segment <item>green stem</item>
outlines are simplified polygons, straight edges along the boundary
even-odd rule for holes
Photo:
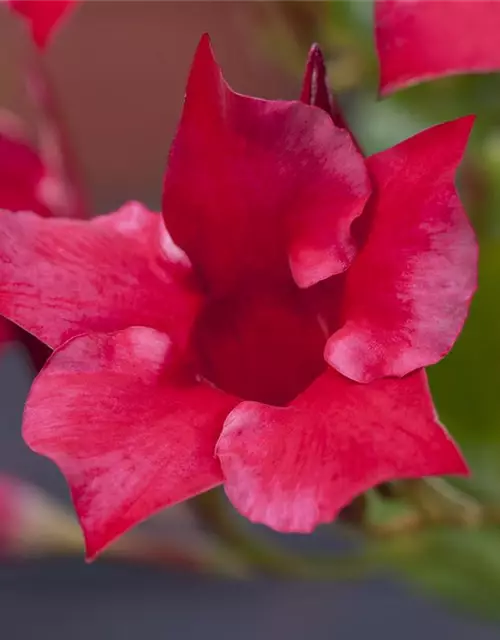
[[[484,521],[484,509],[477,501],[454,487],[445,480],[440,478],[423,479],[403,481],[397,484],[401,496],[405,498],[418,509],[426,523],[433,525],[452,525],[464,528],[476,528],[482,525]]]
[[[199,496],[191,501],[192,508],[202,525],[257,571],[264,574],[286,578],[350,580],[366,576],[381,568],[384,563],[385,553],[383,547],[372,545],[370,549],[347,555],[306,557],[287,552],[249,531],[236,520],[229,511],[222,493],[217,489]]]
[[[458,527],[463,529],[478,528],[486,526],[500,526],[500,507],[493,505],[481,505],[468,495],[461,492],[443,479],[419,479],[393,483],[394,496],[406,500],[414,506],[415,510],[381,525],[367,523],[353,523],[345,529],[356,534],[365,534],[367,543],[358,552],[339,555],[303,557],[284,550],[250,530],[231,513],[222,492],[214,490],[192,500],[190,504],[195,514],[204,527],[242,560],[250,569],[268,575],[290,578],[350,580],[365,577],[393,564],[398,557],[404,557],[425,539],[425,533],[436,527]]]

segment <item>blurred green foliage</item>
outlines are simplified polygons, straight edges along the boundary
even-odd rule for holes
[[[373,3],[353,0],[335,0],[331,3],[309,2],[279,4],[279,20],[273,21],[274,53],[277,41],[281,59],[298,75],[302,72],[306,51],[312,41],[319,42],[327,58],[330,80],[352,129],[368,154],[388,147],[430,125],[471,113],[477,114],[476,124],[459,180],[459,188],[480,241],[481,255],[479,287],[465,330],[451,353],[443,362],[429,370],[434,397],[442,420],[460,443],[473,470],[473,478],[459,484],[466,491],[482,500],[500,503],[500,163],[500,74],[451,77],[410,88],[383,100],[377,98],[378,71],[373,34]],[[500,618],[500,530],[473,531],[436,530],[429,532],[415,533],[403,540],[395,540],[388,562],[415,584],[479,611]]]

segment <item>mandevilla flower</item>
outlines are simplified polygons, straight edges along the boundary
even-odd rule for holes
[[[38,48],[44,49],[64,16],[76,5],[76,0],[5,0],[12,10],[24,18],[31,33],[31,37]]]
[[[475,285],[477,252],[474,236],[452,183],[473,122],[470,116],[435,127],[365,160],[341,122],[334,123],[318,49],[311,52],[301,102],[265,101],[237,94],[227,85],[204,36],[192,64],[180,126],[171,149],[164,185],[163,217],[131,202],[115,213],[89,221],[47,219],[28,213],[0,215],[0,311],[56,350],[35,382],[26,405],[23,429],[27,444],[59,465],[67,480],[85,534],[88,557],[92,557],[120,534],[154,512],[223,483],[228,497],[244,516],[283,532],[308,532],[331,519],[358,494],[379,483],[397,478],[468,472],[455,444],[436,418],[423,367],[441,359],[459,335]]]
[[[382,94],[388,94],[403,87],[427,80],[452,74],[495,71],[500,69],[500,48],[498,44],[498,35],[500,28],[500,2],[494,0],[376,0],[375,18],[377,47],[381,70],[380,86]]]

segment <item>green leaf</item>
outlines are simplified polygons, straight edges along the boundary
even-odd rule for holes
[[[500,329],[499,325],[500,311],[500,242],[484,242],[481,251],[479,288],[472,305],[470,315],[463,332],[452,352],[438,365],[429,370],[431,386],[440,417],[461,444],[473,470],[471,487],[485,497],[500,499]]]
[[[475,531],[457,531],[437,530],[412,536],[414,544],[406,540],[405,554],[396,551],[392,566],[414,585],[430,594],[435,594],[443,598],[452,605],[464,607],[473,612],[500,620],[500,532],[491,530]],[[396,542],[396,550],[401,545]]]

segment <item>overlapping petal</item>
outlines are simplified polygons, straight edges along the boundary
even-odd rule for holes
[[[331,521],[354,497],[377,484],[398,478],[467,473],[467,468],[459,451],[436,417],[423,370],[401,379],[383,379],[363,386],[352,381],[329,369],[287,408],[279,408],[253,402],[243,402],[229,414],[217,446],[225,481],[225,490],[233,505],[249,519],[283,532],[310,532],[319,524]]]
[[[136,326],[122,332],[77,337],[55,352],[33,385],[25,410],[23,429],[24,438],[32,449],[54,461],[65,475],[85,535],[87,555],[90,559],[122,533],[158,510],[216,486],[222,479],[219,463],[214,456],[214,447],[225,417],[237,401],[208,385],[199,383],[180,366],[169,338],[156,330]]]
[[[365,165],[347,133],[334,126],[330,118],[320,110],[301,103],[259,100],[235,93],[227,85],[213,56],[208,37],[204,37],[199,45],[191,71],[181,123],[171,149],[165,180],[163,209],[168,228],[177,244],[185,250],[211,293],[219,295],[227,294],[250,282],[282,282],[290,277],[290,267],[298,286],[305,287],[347,268],[355,254],[355,246],[350,233],[351,224],[361,213],[370,191]]]
[[[500,3],[496,0],[376,0],[376,37],[380,68],[380,87],[382,94],[388,94],[403,87],[427,80],[451,74],[494,71],[500,69],[500,49],[498,45],[498,34],[500,30]]]
[[[134,325],[148,326],[168,332],[175,343],[184,344],[188,338],[201,300],[193,288],[189,269],[181,258],[174,254],[160,216],[149,211],[138,203],[129,203],[116,213],[98,218],[90,222],[64,219],[43,219],[31,213],[0,212],[0,312],[54,349],[75,334],[97,331],[114,331]]]
[[[325,352],[326,360],[341,373],[356,381],[365,382],[384,376],[401,376],[421,367],[433,364],[441,359],[453,345],[467,316],[469,304],[476,287],[478,250],[473,231],[461,204],[454,185],[454,176],[464,151],[473,121],[472,117],[465,117],[429,129],[385,151],[368,158],[368,165],[375,192],[368,211],[371,221],[366,242],[346,276],[342,313],[344,324],[329,340]]]
[[[34,42],[39,48],[43,49],[49,42],[56,28],[62,19],[76,4],[76,0],[6,0],[7,4],[17,13],[21,15],[26,21]]]

